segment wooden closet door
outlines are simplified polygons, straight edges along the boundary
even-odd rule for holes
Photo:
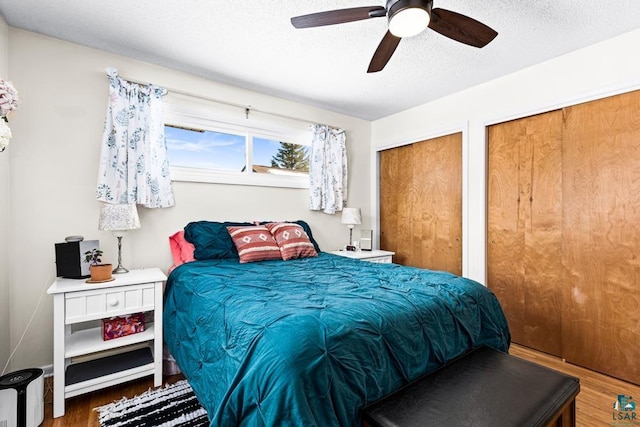
[[[413,245],[411,221],[412,223],[412,209],[414,194],[406,189],[412,189],[412,173],[411,162],[412,145],[408,145],[380,152],[379,156],[380,172],[380,182],[379,186],[380,204],[380,248],[395,252],[393,262],[407,266],[409,261],[407,257],[408,251],[403,250],[399,242],[409,243],[408,247]]]
[[[640,385],[640,92],[637,91],[570,107],[565,109],[563,188],[564,197],[563,246],[564,261],[566,268],[563,283],[566,306],[563,318],[563,331],[565,336],[564,357],[569,361]]]
[[[396,148],[382,151],[380,155],[380,207],[381,249],[395,251],[394,263],[436,270],[442,270],[461,275],[462,271],[462,133],[449,135]]]
[[[496,293],[506,314],[514,342],[555,355],[560,356],[562,347],[561,321],[562,315],[562,201],[562,111],[552,112],[491,126],[488,132],[488,245],[487,249],[488,287]]]

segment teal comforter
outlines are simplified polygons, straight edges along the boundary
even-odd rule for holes
[[[212,426],[360,426],[360,409],[475,347],[486,345],[502,351],[508,351],[510,336],[505,317],[494,294],[480,284],[451,274],[389,264],[377,264],[322,253],[316,258],[239,264],[236,258],[192,262],[176,268],[168,278],[164,309],[164,340],[208,413]]]

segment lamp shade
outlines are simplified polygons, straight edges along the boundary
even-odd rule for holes
[[[137,211],[136,204],[115,204],[101,203],[98,229],[105,231],[119,231],[137,229],[141,226]]]
[[[361,212],[360,208],[343,208],[342,212],[341,223],[349,225],[356,225],[361,224]]]

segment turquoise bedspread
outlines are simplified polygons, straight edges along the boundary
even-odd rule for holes
[[[239,264],[237,259],[198,261],[177,267],[168,278],[164,309],[164,340],[208,413],[212,426],[359,426],[361,408],[475,347],[486,345],[502,351],[508,351],[510,336],[505,317],[494,294],[480,284],[451,274],[389,264],[376,264],[322,253],[316,258]]]

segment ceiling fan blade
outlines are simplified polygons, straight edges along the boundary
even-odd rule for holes
[[[345,23],[373,18],[386,16],[386,8],[379,6],[371,6],[369,7],[361,7],[342,9],[315,13],[291,18],[291,22],[295,28],[306,28]]]
[[[367,73],[371,73],[381,71],[386,65],[395,51],[401,39],[400,37],[396,37],[388,30],[375,52],[370,63]]]
[[[495,30],[474,19],[458,13],[443,9],[438,8],[431,10],[431,20],[428,27],[447,37],[462,43],[476,47],[482,48],[494,39],[498,34]]]

